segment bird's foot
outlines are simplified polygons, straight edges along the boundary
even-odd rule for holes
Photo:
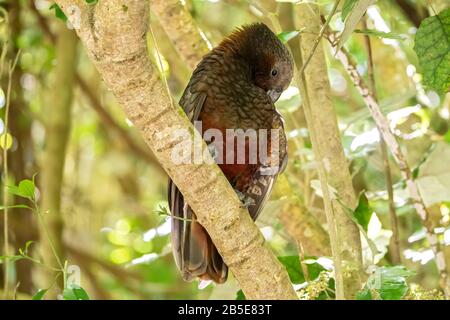
[[[234,189],[238,197],[241,202],[242,203],[241,208],[248,208],[251,206],[256,204],[255,200],[249,196],[236,189]]]
[[[207,147],[210,154],[212,158],[216,161],[217,161],[219,154],[219,153],[216,146],[215,147],[214,143],[208,143]]]

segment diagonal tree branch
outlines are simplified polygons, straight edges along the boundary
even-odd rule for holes
[[[76,29],[91,59],[103,78],[107,86],[115,95],[128,117],[141,131],[144,138],[158,160],[182,192],[186,200],[196,213],[199,222],[205,227],[225,261],[239,282],[246,296],[251,299],[296,299],[297,295],[293,289],[286,271],[273,254],[264,244],[264,239],[252,220],[246,209],[242,208],[240,201],[221,171],[208,154],[205,153],[206,162],[199,164],[190,162],[186,164],[176,164],[172,157],[174,149],[181,141],[177,132],[187,132],[192,139],[202,140],[182,110],[172,105],[170,96],[149,59],[146,38],[149,16],[149,2],[142,0],[103,0],[94,5],[88,5],[82,0],[57,0],[56,2],[73,22],[78,18],[80,23]],[[204,151],[207,147],[203,141],[202,146]]]
[[[392,232],[391,243],[391,262],[394,264],[401,264],[401,252],[399,238],[399,234],[398,221],[394,201],[394,194],[392,178],[388,155],[387,146],[383,138],[380,135],[380,146],[383,162],[386,186],[388,197],[388,209]],[[369,89],[378,103],[378,96],[376,86],[374,71],[374,65],[372,47],[371,39],[368,35],[364,35],[364,40],[368,57],[368,67]],[[365,15],[362,20],[364,30],[367,30],[367,15]]]

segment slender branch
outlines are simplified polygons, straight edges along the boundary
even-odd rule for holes
[[[319,44],[320,44],[325,32],[327,29],[332,18],[336,12],[336,11],[341,0],[335,0],[334,6],[333,7],[330,13],[325,22],[322,26],[318,35],[314,42],[314,44],[311,50],[311,51],[305,60],[299,72],[299,74],[303,74],[306,68],[310,62]]]
[[[331,256],[330,243],[328,235],[324,229],[311,213],[297,201],[293,200],[288,200],[286,204],[283,205],[278,214],[280,221],[284,226],[287,232],[304,250],[309,255],[318,256]]]
[[[392,182],[392,177],[386,144],[380,132],[380,147],[382,155],[388,196],[388,202],[389,214],[392,232],[391,245],[391,259],[393,264],[401,264],[401,254],[399,240],[398,220],[397,218],[394,201],[394,194]],[[374,73],[374,67],[372,47],[370,38],[368,35],[364,35],[364,39],[368,56],[368,69],[369,87],[372,94],[378,103],[375,78]],[[362,21],[364,30],[367,30],[367,16],[366,14]]]
[[[390,150],[392,155],[400,170],[402,177],[405,181],[415,208],[426,230],[428,241],[432,250],[435,255],[436,263],[440,277],[440,286],[447,298],[450,296],[450,281],[447,273],[445,257],[440,244],[438,237],[434,232],[432,224],[416,183],[413,178],[412,173],[407,162],[393,133],[386,118],[383,114],[379,105],[362,78],[359,74],[353,61],[350,54],[343,48],[336,53],[336,57],[340,60],[350,77],[358,91],[361,95],[387,145]],[[331,43],[336,43],[336,35],[330,32],[329,37]]]

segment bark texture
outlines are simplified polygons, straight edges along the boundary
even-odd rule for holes
[[[296,299],[297,295],[293,289],[286,271],[273,254],[264,244],[264,239],[250,217],[247,210],[241,207],[240,201],[219,168],[216,164],[197,164],[193,163],[178,165],[172,161],[172,150],[181,141],[173,134],[178,130],[188,129],[192,137],[200,138],[180,107],[174,106],[168,93],[155,68],[150,64],[146,39],[149,15],[149,2],[142,0],[103,0],[94,5],[88,5],[82,0],[56,0],[58,4],[72,21],[78,14],[72,15],[73,10],[80,13],[80,22],[76,30],[87,50],[88,54],[102,76],[108,88],[113,92],[129,118],[141,131],[144,138],[166,171],[182,192],[186,200],[197,214],[198,220],[207,230],[225,261],[239,282],[246,296],[251,299]],[[213,163],[212,159],[208,159],[207,163]],[[197,181],[194,188],[192,181]]]
[[[193,70],[204,55],[209,52],[206,38],[203,38],[199,29],[198,29],[189,13],[179,0],[155,0],[150,2],[150,10],[156,14],[162,26],[173,43],[174,46],[181,57],[188,65]]]
[[[283,224],[288,234],[300,245],[301,245],[305,254],[319,257],[324,256],[331,256],[330,247],[330,241],[326,232],[314,216],[303,206],[295,200],[290,200],[284,204],[279,213],[278,217]]]

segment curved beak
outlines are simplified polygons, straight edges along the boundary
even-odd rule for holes
[[[278,100],[281,95],[283,91],[281,88],[275,88],[277,89],[272,89],[267,91],[268,96],[269,96],[273,103],[274,103]]]

